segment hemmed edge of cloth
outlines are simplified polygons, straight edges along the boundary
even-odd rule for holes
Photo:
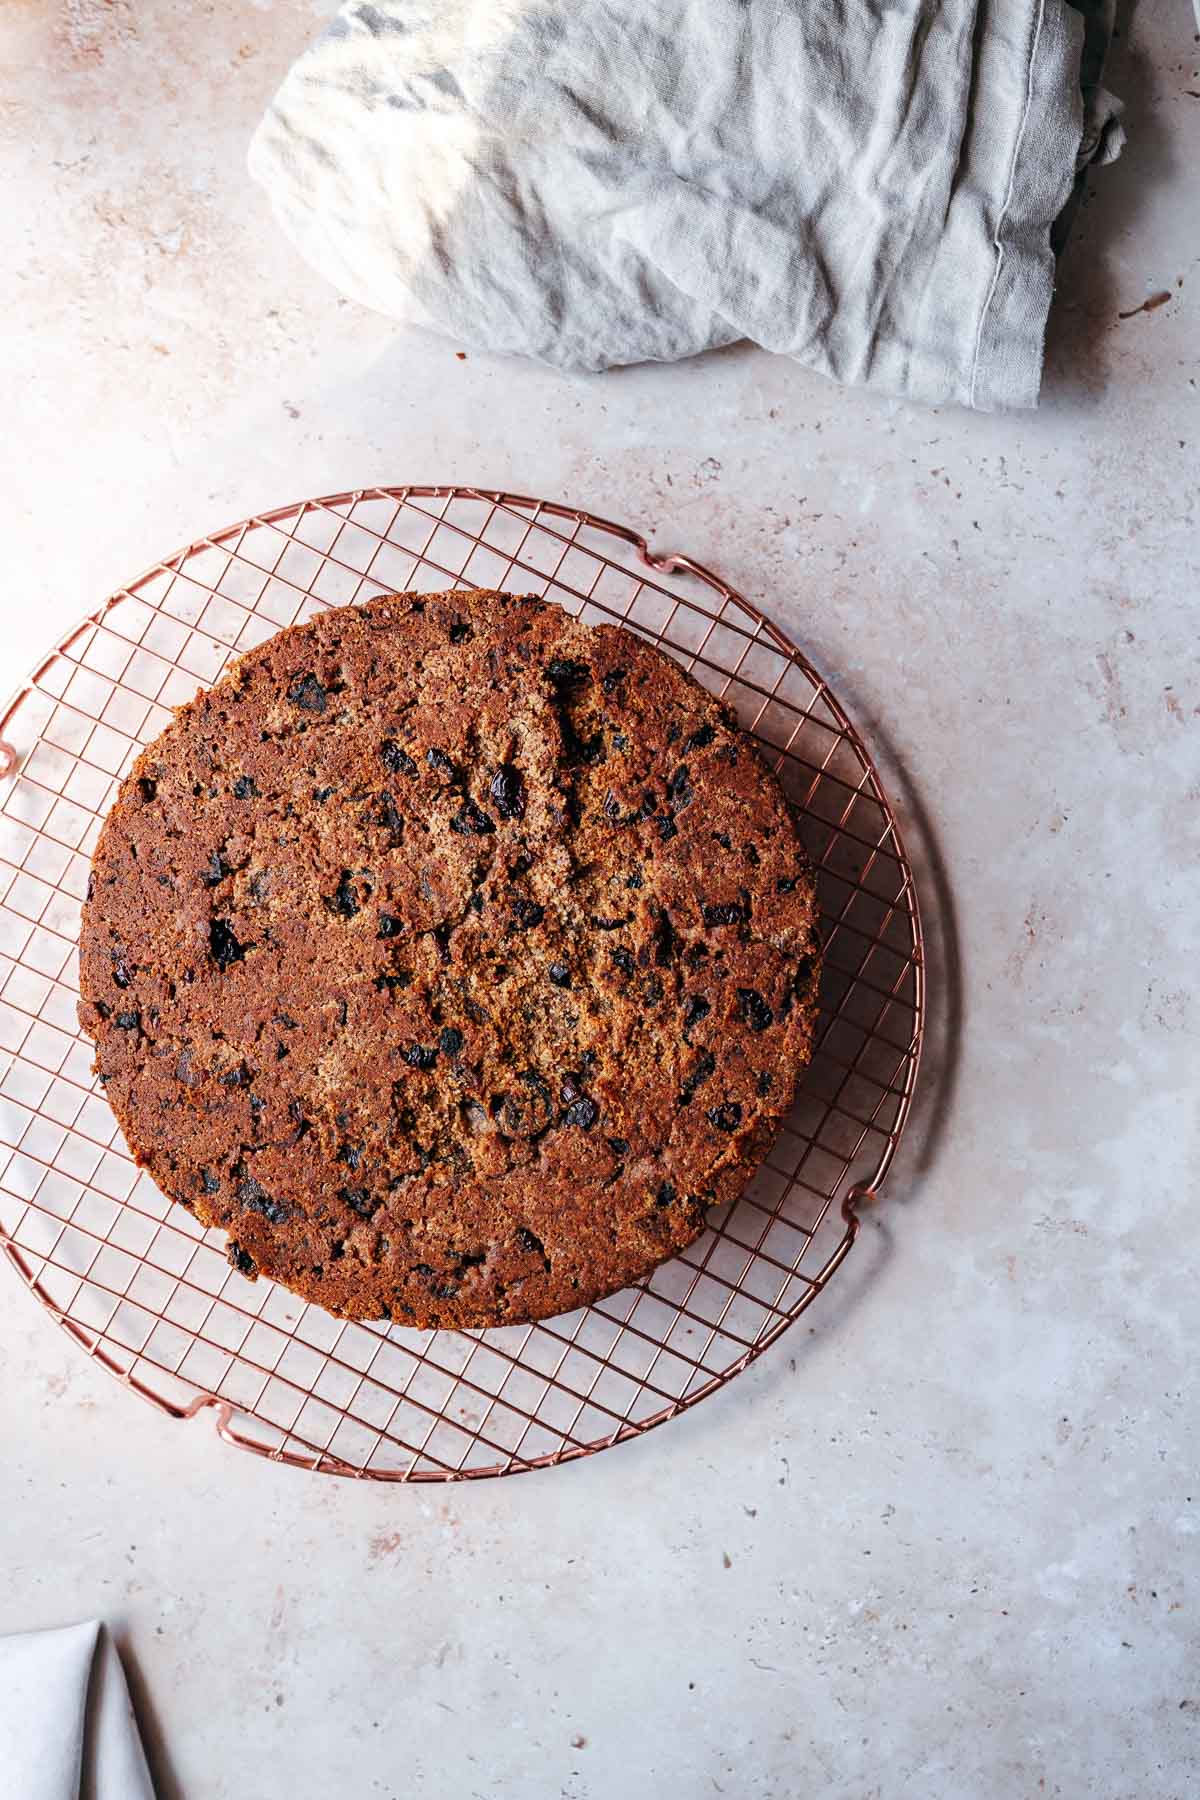
[[[1072,191],[1085,122],[1081,79],[1085,32],[1080,14],[1060,0],[1041,0],[1029,57],[1025,106],[1013,151],[1007,189],[994,233],[995,265],[978,324],[966,404],[983,411],[1036,407],[1040,389],[1048,318],[1054,290],[1055,261],[1051,245],[1052,230]]]
[[[926,406],[954,404],[985,411],[1035,407],[1040,387],[1045,335],[1055,278],[1051,231],[1072,190],[1084,127],[1083,65],[1084,19],[1069,0],[977,0],[964,130],[936,249],[929,258],[915,307],[876,348],[869,383]]]

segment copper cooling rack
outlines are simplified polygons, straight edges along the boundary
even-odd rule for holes
[[[27,1287],[93,1359],[175,1419],[211,1408],[224,1439],[277,1461],[357,1478],[433,1481],[503,1474],[569,1461],[648,1430],[712,1393],[754,1360],[815,1300],[853,1247],[859,1202],[879,1189],[896,1152],[916,1080],[924,1011],[922,939],[912,875],[876,766],[838,701],[801,653],[749,602],[687,556],[653,557],[637,533],[561,504],[462,487],[401,487],[350,492],[265,513],[192,544],[115,594],[48,657],[0,719],[0,1246]],[[818,867],[826,951],[818,1045],[798,1103],[767,1160],[739,1202],[712,1214],[704,1237],[641,1284],[586,1309],[532,1325],[465,1333],[342,1322],[262,1279],[252,1286],[227,1265],[221,1233],[207,1232],[134,1167],[91,1069],[91,1047],[77,1029],[77,926],[94,840],[119,781],[140,748],[233,656],[319,609],[401,589],[439,590],[459,583],[541,594],[588,620],[618,621],[656,643],[732,704],[781,774]]]

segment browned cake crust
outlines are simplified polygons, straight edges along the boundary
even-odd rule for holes
[[[125,780],[98,842],[81,934],[81,1025],[96,1039],[98,1072],[133,1153],[169,1196],[230,1235],[229,1260],[250,1278],[261,1271],[336,1314],[431,1326],[485,1326],[550,1316],[621,1288],[697,1237],[707,1207],[737,1197],[787,1109],[811,1048],[819,964],[813,873],[778,784],[726,708],[656,649],[617,627],[586,627],[553,605],[488,592],[389,596],[281,631],[180,711]]]

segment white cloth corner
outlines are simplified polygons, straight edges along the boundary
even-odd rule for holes
[[[120,1659],[108,1632],[97,1620],[71,1626],[0,1637],[0,1792],[6,1800],[154,1800],[153,1790]]]

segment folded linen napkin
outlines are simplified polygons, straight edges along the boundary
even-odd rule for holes
[[[436,328],[462,344],[530,355],[571,370],[675,358],[745,338],[834,376],[930,403],[951,401],[987,409],[1035,404],[1053,279],[1050,228],[1069,197],[1080,157],[1107,159],[1120,148],[1119,104],[1098,85],[1113,0],[574,0],[351,0],[289,73],[254,138],[249,161],[284,229],[310,262],[346,293],[395,318]]]
[[[120,1660],[109,1634],[98,1621],[0,1638],[0,1794],[18,1800],[155,1800]]]

